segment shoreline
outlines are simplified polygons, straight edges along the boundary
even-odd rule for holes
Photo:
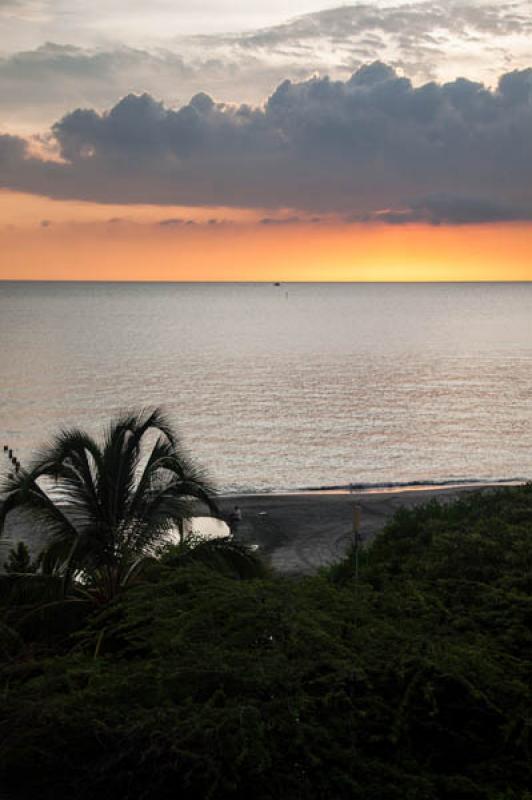
[[[324,495],[360,495],[389,494],[407,492],[416,492],[439,491],[468,489],[470,490],[490,488],[500,488],[525,485],[531,479],[521,478],[510,478],[493,480],[461,479],[438,482],[420,481],[389,483],[338,485],[315,487],[307,487],[284,490],[245,491],[221,492],[219,498],[226,499],[248,497],[287,497],[303,495],[307,496]]]

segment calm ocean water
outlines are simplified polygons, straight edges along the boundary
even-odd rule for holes
[[[87,284],[0,283],[0,444],[9,443],[23,460],[61,426],[82,425],[96,433],[118,409],[164,404],[193,454],[206,465],[223,490],[279,490],[313,486],[525,477],[532,475],[532,284],[258,284],[203,285],[195,284]]]

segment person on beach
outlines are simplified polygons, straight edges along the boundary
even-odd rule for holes
[[[236,504],[230,514],[228,520],[230,531],[232,535],[235,535],[242,520],[242,514],[241,509]]]

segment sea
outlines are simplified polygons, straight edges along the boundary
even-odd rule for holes
[[[23,463],[29,463],[33,452],[60,430],[76,425],[99,436],[112,416],[123,410],[163,406],[193,457],[206,468],[222,492],[278,492],[355,486],[363,489],[485,481],[525,480],[532,476],[532,283],[425,283],[421,284],[321,283],[100,283],[4,282],[0,284],[0,461],[7,462],[2,445],[6,444]]]

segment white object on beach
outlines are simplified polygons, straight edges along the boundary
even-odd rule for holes
[[[214,517],[199,516],[184,520],[183,529],[185,536],[192,535],[196,535],[206,539],[224,538],[230,535],[230,531],[228,525],[222,520]],[[178,544],[181,538],[179,531],[176,529],[167,535],[167,540],[173,543]]]

